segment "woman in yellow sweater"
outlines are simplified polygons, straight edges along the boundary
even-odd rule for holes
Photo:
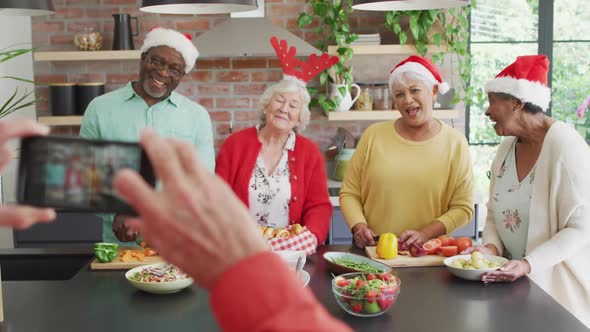
[[[412,243],[421,244],[432,238],[449,233],[469,222],[473,213],[473,184],[472,169],[467,141],[464,136],[433,116],[432,111],[436,94],[448,92],[448,84],[443,82],[435,65],[428,59],[417,56],[410,56],[391,71],[389,85],[397,108],[401,115],[401,119],[374,124],[364,132],[349,165],[339,197],[341,209],[354,237],[354,244],[360,248],[375,244],[374,236],[388,231],[396,234],[402,247],[409,247]]]

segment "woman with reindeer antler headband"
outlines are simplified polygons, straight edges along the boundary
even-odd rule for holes
[[[239,198],[248,206],[251,213],[259,225],[276,228],[298,223],[306,227],[315,236],[316,246],[323,243],[329,230],[332,211],[332,206],[329,200],[324,162],[319,149],[312,141],[298,134],[306,128],[310,118],[309,106],[310,96],[305,86],[313,77],[338,62],[338,58],[323,54],[319,57],[312,53],[307,63],[296,58],[296,48],[288,46],[286,41],[272,37],[270,41],[282,64],[284,75],[283,80],[267,88],[259,100],[260,123],[255,127],[246,129],[232,135],[224,142],[216,161],[216,172],[227,181]]]
[[[433,117],[433,104],[437,94],[448,91],[448,84],[443,82],[435,65],[428,59],[413,55],[400,63],[390,72],[389,85],[395,104],[401,115],[399,119],[375,124],[368,128],[363,134],[351,160],[339,195],[342,212],[354,235],[354,243],[359,247],[375,244],[374,235],[390,232],[399,236],[399,242],[402,249],[408,248],[414,244],[419,245],[433,238],[450,233],[469,222],[473,214],[473,184],[470,154],[466,138],[462,134]]]

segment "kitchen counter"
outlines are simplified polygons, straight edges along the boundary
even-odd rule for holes
[[[330,275],[320,254],[309,257],[305,269],[312,275],[309,287],[332,315],[342,320],[358,331],[538,331],[588,331],[585,327],[536,285],[526,278],[510,284],[486,284],[461,280],[453,277],[445,268],[440,267],[396,269],[402,282],[400,297],[392,310],[383,316],[372,318],[360,318],[348,315],[338,306],[331,292]],[[218,327],[209,308],[207,293],[194,286],[180,293],[164,295],[154,295],[140,292],[127,283],[123,271],[89,271],[87,262],[71,280],[43,281],[2,281],[5,319],[2,331],[127,331],[217,331]],[[320,253],[330,250],[356,251],[348,246],[328,246],[320,249]],[[89,251],[69,254],[89,259]],[[5,262],[9,253],[0,251],[0,259]],[[19,249],[13,251],[17,258]],[[58,253],[52,252],[53,258]]]

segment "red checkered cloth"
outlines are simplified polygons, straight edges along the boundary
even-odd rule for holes
[[[299,234],[287,237],[282,238],[278,238],[268,239],[273,251],[290,250],[298,250],[305,251],[307,256],[316,253],[316,241],[314,236],[309,230],[305,229],[304,231]],[[290,226],[287,227],[289,230]]]

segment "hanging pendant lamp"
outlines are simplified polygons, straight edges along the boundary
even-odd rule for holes
[[[168,14],[222,14],[257,10],[257,0],[142,0],[140,11],[153,13]]]
[[[440,9],[464,6],[470,4],[470,0],[353,0],[352,8],[356,10],[377,11],[397,11],[420,10]]]
[[[54,9],[53,4],[51,0],[0,0],[0,15],[21,16],[36,16],[54,14]]]

